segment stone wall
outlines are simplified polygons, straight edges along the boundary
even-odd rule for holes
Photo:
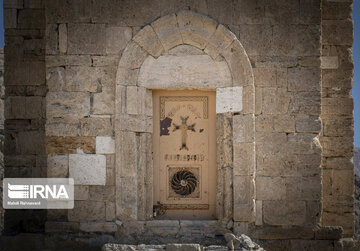
[[[6,89],[5,122],[5,177],[73,177],[75,181],[75,206],[73,210],[47,210],[46,232],[117,232],[120,238],[131,238],[136,235],[181,235],[187,230],[211,236],[229,230],[261,240],[282,239],[312,239],[315,235],[313,228],[321,221],[323,225],[339,225],[345,228],[345,236],[353,236],[352,180],[352,101],[350,95],[352,80],[351,46],[352,42],[351,2],[310,0],[290,1],[241,0],[237,1],[123,1],[119,4],[116,0],[71,1],[57,0],[44,1],[5,1],[5,83]],[[146,78],[155,77],[151,73],[141,74],[151,62],[180,44],[188,44],[208,55],[215,64],[226,62],[231,74],[232,86],[242,86],[242,107],[234,114],[226,110],[218,114],[218,173],[220,186],[218,218],[223,221],[198,222],[176,221],[151,221],[152,199],[146,196],[152,181],[145,178],[151,176],[151,122],[151,89],[160,86],[146,86]],[[5,214],[5,226],[11,230],[36,224],[26,224],[28,217],[16,217],[16,210]],[[232,88],[230,82],[221,86],[210,86]]]
[[[322,1],[322,60],[321,64],[322,74],[322,94],[321,98],[322,106],[322,123],[321,142],[323,150],[322,161],[322,171],[323,181],[322,194],[323,204],[321,221],[323,225],[341,225],[344,229],[344,235],[349,237],[354,234],[354,166],[352,161],[353,153],[353,99],[351,95],[351,91],[353,83],[353,64],[352,55],[353,33],[352,10],[352,0],[339,2],[337,1]]]
[[[354,166],[354,170],[355,176],[354,180],[355,186],[355,193],[354,191],[355,197],[354,205],[355,209],[355,238],[356,236],[357,238],[360,233],[360,148],[356,147],[354,149],[354,160],[353,158]]]
[[[2,47],[0,50],[0,183],[1,181],[0,188],[0,201],[2,201],[2,190],[3,182],[2,182],[4,175],[4,124],[5,120],[4,115],[4,106],[5,96],[4,75],[4,51]],[[0,235],[1,235],[4,225],[4,211],[1,204],[0,209]]]
[[[45,97],[47,89],[45,77],[45,13],[42,1],[20,1],[4,0],[4,9],[5,45],[4,51],[5,55],[5,73],[4,77],[5,89],[5,140],[4,144],[5,178],[20,177],[46,177],[45,131]],[[40,210],[7,210],[5,214],[5,232],[15,232],[20,231],[35,232],[44,230],[45,211]]]

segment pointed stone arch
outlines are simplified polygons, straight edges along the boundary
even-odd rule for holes
[[[242,103],[234,111],[230,108],[220,109],[217,113],[217,168],[218,172],[217,193],[217,219],[224,222],[231,220],[242,222],[253,222],[255,217],[254,194],[255,148],[254,138],[255,124],[255,95],[253,71],[248,57],[242,45],[235,35],[229,29],[210,18],[190,11],[182,11],[175,14],[165,16],[142,28],[127,46],[120,59],[116,77],[116,96],[115,100],[116,110],[115,128],[116,148],[116,214],[119,219],[126,220],[145,221],[152,218],[153,203],[152,198],[152,113],[152,90],[138,81],[140,70],[145,60],[149,57],[156,59],[173,48],[182,45],[189,45],[201,50],[214,61],[221,59],[225,61],[231,74],[231,83],[223,86],[211,86],[207,87],[220,93],[242,93],[242,97],[238,102],[234,94],[233,101]],[[223,95],[219,95],[216,102],[224,102]],[[237,195],[240,191],[242,195],[240,199]]]

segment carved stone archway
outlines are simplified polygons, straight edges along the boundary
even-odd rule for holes
[[[242,222],[253,222],[255,213],[254,182],[255,163],[254,122],[255,99],[254,80],[251,64],[243,47],[235,35],[224,26],[205,16],[189,11],[183,11],[178,13],[165,16],[144,27],[127,46],[119,62],[116,79],[116,113],[115,128],[116,150],[116,214],[118,219],[125,220],[145,221],[151,219],[153,210],[152,183],[153,168],[152,163],[152,91],[153,87],[144,85],[144,81],[138,81],[140,69],[144,61],[149,57],[157,58],[177,46],[185,44],[195,47],[208,55],[213,61],[225,60],[231,73],[231,84],[205,87],[217,91],[217,120],[217,217],[218,221],[225,221],[232,220]],[[157,86],[156,89],[172,89],[177,87],[172,85]],[[231,102],[227,100],[227,94],[232,95]],[[188,88],[198,89],[200,86],[188,86]],[[230,106],[234,105],[238,108],[233,110]]]

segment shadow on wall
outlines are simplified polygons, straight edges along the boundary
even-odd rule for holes
[[[7,21],[4,27],[14,32],[6,36],[4,74],[4,84],[1,84],[1,92],[0,110],[5,113],[0,112],[0,133],[0,142],[4,141],[4,147],[0,149],[4,157],[4,165],[0,166],[0,177],[11,178],[46,177],[45,131],[45,96],[47,91],[46,87],[45,70],[45,16],[43,11],[34,12],[34,19],[38,22],[31,22],[18,20],[18,24],[13,27]],[[4,226],[4,234],[11,234],[19,232],[43,232],[46,218],[46,210],[5,210],[3,221],[0,226]],[[32,28],[32,32],[27,32],[27,30],[15,30],[16,26]]]

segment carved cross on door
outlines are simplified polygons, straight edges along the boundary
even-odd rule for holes
[[[187,125],[187,121],[189,117],[182,117],[180,116],[182,122],[181,125],[177,125],[174,123],[173,122],[174,127],[173,131],[181,130],[181,146],[180,150],[185,149],[185,150],[189,150],[186,143],[187,137],[187,131],[189,130],[195,132],[195,127],[194,129],[195,123],[191,125]]]

